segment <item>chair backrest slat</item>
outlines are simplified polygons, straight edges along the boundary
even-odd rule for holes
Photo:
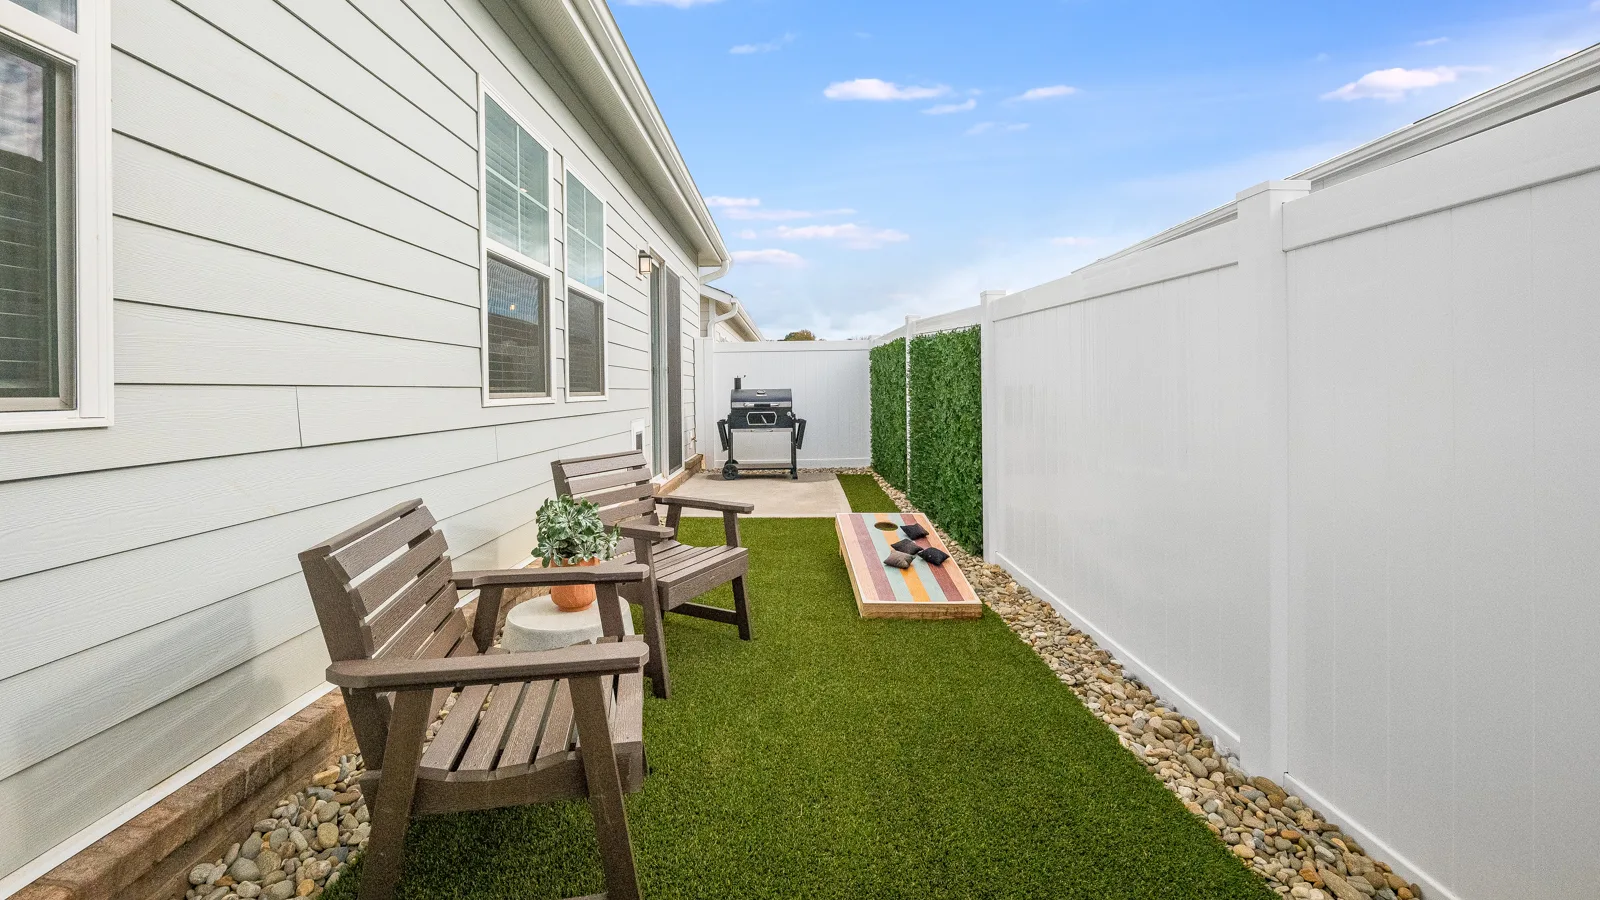
[[[348,581],[352,581],[392,554],[428,532],[437,523],[425,507],[420,507],[333,554],[332,559],[336,570]]]
[[[448,548],[445,538],[441,533],[435,531],[430,533],[398,559],[387,565],[354,588],[354,594],[361,612],[368,615],[375,613],[401,589],[432,567],[444,556]]]
[[[646,516],[653,522],[655,517],[654,489],[649,463],[642,452],[634,450],[570,460],[559,460],[551,464],[557,493],[595,502],[601,507],[600,517],[607,526]]]
[[[420,649],[452,618],[465,618],[457,608],[457,592],[451,584],[447,583],[426,601],[425,605],[399,629],[398,633],[375,655],[382,658],[415,659]]]
[[[652,490],[650,482],[651,476],[648,468],[637,467],[600,473],[574,478],[566,478],[564,486],[557,484],[558,492],[581,498],[611,488],[626,486],[634,488],[642,497]]]
[[[599,514],[601,521],[608,527],[643,516],[649,516],[655,513],[655,503],[650,498],[638,501],[602,508]]]
[[[603,454],[560,461],[567,478],[572,478],[620,469],[644,467],[648,469],[648,463],[642,451],[634,450],[618,453]]]
[[[413,620],[449,582],[452,571],[449,558],[440,558],[389,602],[368,618],[364,623],[368,645],[373,648],[375,657],[391,655],[381,650],[406,624]]]

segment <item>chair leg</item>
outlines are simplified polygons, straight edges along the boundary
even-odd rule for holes
[[[651,680],[652,694],[661,699],[669,699],[668,666],[664,642],[664,628],[663,617],[659,598],[653,594],[643,597],[641,605],[644,621],[645,639],[650,651],[650,657],[645,666],[645,674]]]
[[[752,633],[750,621],[749,608],[745,585],[744,576],[733,578],[731,584],[737,617],[738,630],[741,639],[747,641],[752,640]]]
[[[607,900],[639,900],[640,893],[623,798],[622,786],[604,698],[606,678],[574,678],[570,682],[582,761],[605,875]]]
[[[377,794],[372,803],[372,828],[359,891],[359,900],[391,900],[402,872],[405,839],[409,823],[417,775],[432,697],[432,691],[406,691],[396,694],[384,755],[384,775],[379,782]]]

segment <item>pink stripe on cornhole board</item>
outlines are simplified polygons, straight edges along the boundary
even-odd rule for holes
[[[894,594],[882,561],[878,556],[864,516],[852,515],[851,519],[857,547],[861,554],[864,568],[870,572],[873,585],[877,590],[877,595],[873,600],[884,601],[893,600]]]

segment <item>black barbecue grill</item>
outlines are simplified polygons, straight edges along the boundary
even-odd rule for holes
[[[737,479],[740,474],[739,466],[734,454],[734,432],[765,432],[786,431],[790,433],[790,464],[788,472],[790,479],[798,480],[798,450],[802,448],[807,420],[794,416],[792,393],[790,389],[744,389],[741,378],[736,378],[731,396],[729,416],[717,422],[723,450],[727,452],[728,458],[722,470],[724,479]]]

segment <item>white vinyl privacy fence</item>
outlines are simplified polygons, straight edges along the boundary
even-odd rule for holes
[[[698,443],[708,470],[718,470],[727,457],[720,444],[716,422],[728,415],[730,394],[737,376],[747,388],[787,388],[793,391],[795,413],[808,421],[804,444],[799,454],[800,466],[816,468],[867,466],[870,461],[869,428],[868,355],[872,344],[868,341],[724,342],[701,339],[697,359],[710,361],[710,376],[697,379]],[[789,434],[785,433],[741,433],[735,436],[735,451],[741,466],[790,465]]]
[[[984,331],[984,491],[986,552],[1240,755],[1244,768],[1277,778],[1436,896],[1482,900],[1595,897],[1600,878],[1600,767],[1600,323],[1600,92],[1600,51],[1593,50],[1287,181],[1257,185],[1233,203],[1057,281],[975,307]]]

